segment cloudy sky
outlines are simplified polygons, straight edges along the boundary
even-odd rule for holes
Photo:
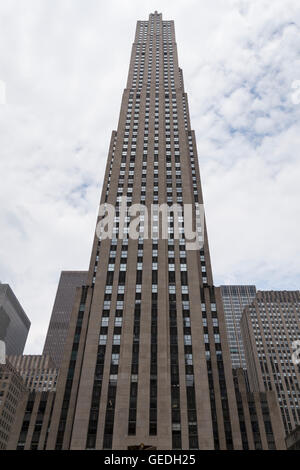
[[[10,284],[32,322],[26,353],[41,353],[61,269],[87,269],[111,131],[116,128],[122,93],[125,86],[136,21],[147,19],[150,12],[158,10],[168,19],[175,19],[179,57],[189,98],[192,126],[196,131],[215,283],[255,283],[260,289],[299,289],[300,239],[299,205],[300,201],[300,92],[292,87],[300,84],[300,15],[299,0],[166,0],[162,1],[118,0],[0,0],[0,80],[6,85],[6,104],[0,104],[0,281]]]

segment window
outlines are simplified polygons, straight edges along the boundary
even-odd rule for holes
[[[114,335],[113,338],[113,345],[120,345],[120,340],[121,336],[119,335]]]
[[[107,335],[100,335],[99,344],[102,345],[106,345],[107,339]]]
[[[192,344],[191,335],[184,335],[184,344],[186,345],[190,345]]]

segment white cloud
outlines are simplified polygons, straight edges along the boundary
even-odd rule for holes
[[[211,0],[163,1],[158,7],[155,1],[43,0],[11,1],[0,3],[0,25],[2,36],[0,47],[0,78],[6,85],[7,105],[0,105],[1,195],[0,215],[1,229],[0,258],[0,280],[10,283],[33,323],[26,352],[40,353],[46,331],[61,269],[87,269],[111,131],[116,128],[122,93],[125,86],[136,20],[147,18],[149,13],[162,6],[163,18],[175,20],[180,65],[182,66],[191,110],[192,126],[196,131],[215,282],[255,283],[261,288],[299,288],[299,198],[300,194],[299,131],[300,106],[292,102],[292,83],[300,78],[300,64],[298,48],[300,17],[297,0]]]

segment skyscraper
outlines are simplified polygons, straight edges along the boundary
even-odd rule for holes
[[[122,239],[118,237],[121,197],[127,195],[127,205],[142,204],[150,211],[151,204],[187,204],[192,205],[195,219],[195,204],[203,204],[195,138],[190,126],[188,103],[178,62],[173,21],[164,21],[157,12],[149,16],[149,21],[139,21],[132,50],[127,86],[123,94],[118,128],[112,134],[101,201],[116,207],[115,224],[112,239],[95,237],[91,258],[87,287],[78,292],[72,315],[69,335],[61,368],[47,448],[91,449],[96,448],[125,448],[142,443],[163,449],[198,448],[242,448],[236,403],[228,397],[234,397],[234,388],[221,299],[214,291],[206,231],[202,226],[204,245],[199,251],[188,251],[184,237],[180,240],[174,238],[174,212],[169,215],[170,226],[166,240],[159,236],[146,239],[141,232],[138,239]]]
[[[38,445],[48,449],[129,449],[142,445],[158,449],[242,449],[241,420],[237,407],[221,294],[213,285],[208,242],[203,218],[198,220],[202,213],[202,195],[195,137],[190,125],[188,102],[178,61],[173,21],[163,21],[161,15],[156,12],[146,21],[138,21],[131,57],[127,85],[123,95],[118,127],[112,134],[103,187],[98,222],[113,218],[113,228],[105,234],[97,222],[86,286],[77,289],[57,385],[49,432]],[[188,214],[192,214],[196,238],[200,244],[196,250],[187,233]],[[124,216],[124,196],[126,209],[139,209],[139,230],[136,236],[130,231],[136,215],[132,212]],[[31,436],[24,435],[18,445],[29,449]],[[167,231],[162,230],[163,210],[167,207]],[[18,423],[23,429],[28,427],[25,418]],[[184,211],[178,216],[179,206]],[[149,225],[153,226],[149,237]]]
[[[241,323],[241,330],[243,336],[250,388],[254,391],[273,390],[276,394],[282,416],[282,420],[287,434],[300,424],[300,376],[299,364],[293,362],[293,354],[299,346],[293,347],[293,342],[299,341],[300,335],[300,291],[258,291],[255,300],[244,311]]]
[[[15,295],[9,285],[0,283],[0,340],[4,341],[6,346],[6,355],[16,355],[23,354],[24,349],[31,323]]]
[[[63,355],[65,343],[68,331],[70,318],[73,305],[75,298],[76,288],[85,285],[87,280],[87,271],[62,271],[61,273],[51,317],[43,351],[43,355],[50,355],[58,368],[61,363]]]
[[[241,368],[246,369],[246,363],[243,343],[240,326],[243,310],[248,305],[255,299],[256,293],[256,287],[249,285],[225,285],[220,287],[223,303],[226,325],[228,339],[232,364],[233,368]]]

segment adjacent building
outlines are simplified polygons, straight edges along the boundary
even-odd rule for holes
[[[9,432],[6,444],[8,450],[41,450],[45,449],[49,432],[58,376],[58,371],[49,355],[23,355],[19,356],[7,356],[8,363],[22,383],[25,391],[15,402],[15,418]]]
[[[49,355],[22,355],[20,356],[8,356],[8,360],[12,366],[16,369],[23,379],[28,390],[44,392],[49,391],[55,391],[56,388],[59,370],[55,365],[52,359]]]
[[[15,295],[9,285],[0,283],[0,340],[5,342],[6,348],[6,354],[10,355],[15,354],[23,354],[24,349],[31,323]]]
[[[43,351],[43,355],[50,355],[56,365],[59,369],[63,357],[64,347],[68,331],[71,313],[75,298],[76,288],[85,285],[87,280],[87,271],[62,271],[61,273],[55,300],[51,316],[48,330]]]
[[[247,374],[245,370],[237,368],[233,370],[234,377],[235,389],[241,434],[242,438],[243,450],[285,450],[286,446],[284,438],[284,429],[282,423],[280,411],[275,391],[257,392],[251,392],[248,385]]]
[[[228,340],[233,368],[242,368],[246,369],[246,363],[243,343],[240,326],[241,319],[244,308],[254,300],[256,295],[256,287],[253,285],[224,285],[220,287],[224,310]]]
[[[7,450],[45,450],[49,433],[49,429],[51,422],[51,418],[55,396],[55,392],[48,391],[44,392],[38,391],[27,391],[22,397],[18,404],[15,422],[9,437],[7,446]]]
[[[293,356],[295,349],[293,342],[300,339],[300,291],[258,291],[255,299],[250,306],[246,307],[242,316],[241,327],[244,343],[248,374],[251,391],[260,391],[273,390],[276,394],[286,433],[290,433],[300,422],[300,396],[299,365],[294,363]]]
[[[17,412],[20,401],[27,395],[27,388],[25,387],[23,379],[13,366],[8,362],[5,364],[1,364],[0,367],[0,450],[7,450],[9,439],[17,417]]]

